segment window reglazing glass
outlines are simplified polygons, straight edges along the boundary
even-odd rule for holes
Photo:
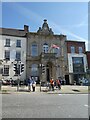
[[[9,50],[5,50],[5,59],[10,60],[10,51]]]
[[[5,47],[10,47],[10,39],[6,39]]]
[[[75,47],[73,46],[71,46],[71,53],[75,53]]]
[[[84,72],[84,64],[83,57],[74,57],[72,58],[73,64],[73,71],[76,72]]]
[[[43,51],[44,53],[48,53],[48,50],[49,48],[47,43],[44,43],[43,47]]]
[[[32,64],[31,69],[31,75],[34,76],[38,76],[38,65],[36,64]]]
[[[21,40],[17,40],[16,43],[16,47],[21,47]]]
[[[31,49],[31,56],[37,56],[38,55],[38,51],[37,44],[32,44]]]
[[[9,75],[9,65],[4,65],[4,75]]]
[[[82,47],[79,47],[79,53],[82,53],[83,51]]]
[[[16,51],[16,60],[19,60],[20,62],[21,58],[21,52],[20,51]]]

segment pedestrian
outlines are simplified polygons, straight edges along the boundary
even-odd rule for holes
[[[50,82],[52,90],[53,92],[54,90],[54,81],[52,77],[50,80]]]
[[[60,91],[61,88],[61,84],[58,78],[56,81],[57,86]]]
[[[32,82],[32,78],[30,77],[29,76],[28,83],[28,88],[30,92],[31,90]]]
[[[13,88],[13,82],[14,84],[12,77],[10,81],[11,81],[11,85]]]
[[[34,93],[35,91],[36,83],[34,79],[32,81],[32,87]]]

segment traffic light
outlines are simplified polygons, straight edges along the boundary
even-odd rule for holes
[[[21,64],[21,72],[25,71],[24,70],[24,64]]]
[[[15,74],[18,74],[16,75],[20,74],[20,65],[16,64],[14,64],[14,68]]]
[[[17,64],[14,64],[14,70],[16,74],[17,72]]]
[[[42,73],[45,73],[45,66],[43,64],[42,69]]]

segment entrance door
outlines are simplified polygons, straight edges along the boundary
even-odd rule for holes
[[[77,74],[74,75],[74,81],[75,79],[77,86],[79,83],[79,75]]]
[[[69,75],[65,75],[66,85],[67,85],[71,84],[69,82]]]
[[[47,81],[50,82],[50,72],[48,67],[47,70]]]

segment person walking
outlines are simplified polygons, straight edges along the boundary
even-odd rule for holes
[[[59,90],[61,89],[61,84],[58,78],[56,81],[56,84]]]
[[[52,77],[50,80],[50,82],[52,90],[53,92],[54,90],[54,81]]]

